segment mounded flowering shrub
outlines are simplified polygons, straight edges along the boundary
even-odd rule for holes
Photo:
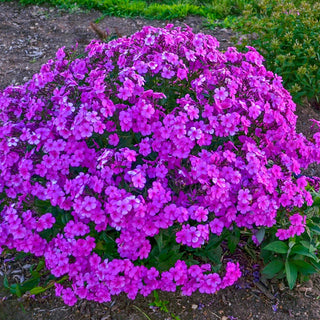
[[[180,29],[169,25],[164,29],[146,27],[130,37],[117,39],[107,43],[92,41],[83,58],[62,49],[26,85],[6,88],[0,95],[0,189],[1,196],[0,247],[27,252],[45,258],[46,268],[56,277],[68,275],[71,287],[56,286],[56,293],[70,306],[80,297],[101,302],[110,301],[111,296],[124,292],[133,300],[137,294],[147,295],[154,290],[173,291],[179,286],[185,296],[197,290],[203,293],[213,293],[234,283],[241,275],[239,263],[227,261],[223,275],[214,272],[211,265],[200,260],[188,260],[184,252],[205,248],[212,237],[218,237],[226,228],[243,227],[254,231],[261,227],[272,227],[285,209],[289,213],[290,231],[279,230],[279,239],[304,232],[304,218],[295,212],[290,214],[292,208],[312,203],[311,195],[305,189],[307,182],[305,177],[292,177],[312,162],[320,160],[319,148],[320,134],[314,136],[315,144],[295,132],[295,106],[289,94],[281,85],[281,78],[266,70],[261,56],[251,46],[245,54],[230,47],[224,54],[218,50],[219,44],[215,38],[202,34],[193,34],[190,28]],[[179,254],[170,257],[172,263],[166,271],[158,266],[156,257],[150,258],[156,247],[161,247],[161,236],[173,235],[173,246]]]

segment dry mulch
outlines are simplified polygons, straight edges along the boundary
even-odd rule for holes
[[[11,284],[25,279],[29,276],[27,270],[32,261],[29,256],[17,261],[8,255],[0,255],[0,320],[62,320],[66,319],[91,320],[132,320],[147,319],[146,315],[153,320],[174,319],[174,315],[183,320],[195,319],[200,320],[254,320],[288,320],[295,319],[320,320],[320,277],[315,278],[291,291],[281,282],[252,282],[254,269],[253,262],[239,254],[242,261],[244,277],[238,285],[221,291],[214,295],[194,294],[190,297],[184,297],[177,293],[159,293],[160,299],[168,301],[169,314],[149,305],[153,300],[152,296],[145,298],[139,297],[134,301],[130,301],[123,295],[113,298],[113,302],[101,304],[87,301],[80,301],[73,307],[66,307],[60,299],[54,296],[54,291],[50,290],[33,298],[26,296],[19,299],[9,294],[2,285],[3,277],[6,274]],[[80,52],[94,38],[99,35],[89,26],[103,15],[97,11],[86,12],[78,10],[71,12],[44,6],[22,6],[15,2],[0,3],[0,90],[11,84],[19,85],[31,78],[48,59],[54,58],[56,50],[63,46],[70,48],[78,44]],[[127,36],[139,30],[144,25],[163,27],[167,23],[163,21],[150,21],[139,18],[134,19],[128,18],[104,17],[97,24],[98,28],[104,32],[107,28],[113,34],[120,36]],[[189,17],[183,21],[172,21],[177,26],[189,25],[197,32],[211,33],[220,41],[222,50],[232,44],[233,32],[225,29],[207,30],[203,28],[203,19],[198,17]],[[307,105],[297,107],[298,122],[297,131],[309,134],[310,118],[320,119],[320,112]],[[319,167],[314,166],[307,172],[311,175],[320,173]]]

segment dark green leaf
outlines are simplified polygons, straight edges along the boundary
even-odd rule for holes
[[[315,225],[311,227],[308,228],[311,230],[311,231],[319,235],[320,235],[320,227]]]
[[[21,288],[20,288],[22,293],[24,293],[30,290],[39,285],[40,279],[40,277],[36,278],[32,278],[22,283]]]
[[[261,243],[262,243],[263,240],[265,235],[265,228],[263,227],[259,229],[255,236],[256,236],[256,237],[260,244]]]
[[[281,241],[275,241],[270,243],[264,247],[263,246],[263,250],[267,250],[272,251],[277,253],[281,253],[284,254],[288,252],[289,248],[287,244]]]
[[[239,229],[236,229],[234,233],[230,235],[229,234],[228,241],[228,247],[231,253],[233,253],[235,250],[239,242],[240,238],[240,233]]]
[[[16,295],[17,297],[21,297],[22,295],[20,288],[21,288],[19,284],[14,284],[10,286],[10,291],[11,293]]]
[[[291,260],[291,261],[297,268],[298,272],[300,272],[304,275],[308,275],[313,274],[317,272],[316,268],[310,264],[302,260]]]
[[[297,245],[293,247],[291,251],[291,254],[297,254],[307,256],[311,258],[312,258],[317,261],[318,260],[317,256],[313,253],[312,253],[305,247],[301,245]]]
[[[220,271],[222,267],[222,263],[217,264],[216,266],[212,266],[211,270],[213,273],[218,272]]]
[[[6,274],[4,277],[3,284],[5,288],[9,289],[9,285],[8,280]]]
[[[36,295],[46,291],[47,289],[43,287],[39,286],[37,287],[35,287],[29,291],[31,293],[29,294]]]
[[[320,206],[320,197],[318,196],[316,196],[313,200],[313,206]],[[320,72],[320,67],[319,70]]]
[[[320,263],[313,260],[309,262],[316,268],[319,273],[320,269]]]
[[[25,258],[25,257],[30,256],[30,253],[20,252],[18,252],[15,256],[15,261],[18,261]]]
[[[37,279],[41,277],[40,273],[39,272],[30,270],[30,272],[32,276],[32,278],[36,278]]]
[[[211,234],[207,245],[206,248],[209,250],[219,247],[219,246],[223,241],[225,238],[225,232],[223,232],[220,236],[214,235],[216,234]]]
[[[205,252],[207,257],[212,263],[216,264],[220,263],[221,258],[222,254],[222,248],[220,247],[218,247],[213,250],[208,251],[206,250]]]
[[[158,234],[160,235],[155,236],[155,240],[157,243],[157,245],[160,252],[163,248],[163,244],[162,233]]]
[[[312,217],[311,219],[314,223],[319,224],[320,222],[320,217]]]
[[[263,274],[268,278],[272,278],[278,273],[282,270],[284,269],[284,263],[281,259],[277,259],[275,260],[274,260],[269,263],[263,268],[262,273]]]
[[[290,290],[291,288],[292,290],[295,285],[297,278],[297,269],[294,263],[290,261],[287,260],[285,263],[285,268],[286,276],[289,286]]]
[[[312,252],[315,250],[312,251],[311,248],[313,248],[313,247],[310,242],[311,241],[307,241],[303,240],[299,242],[299,244],[308,249],[311,253]]]
[[[35,271],[39,271],[38,272],[42,270],[45,266],[45,264],[44,260],[43,260],[39,261],[39,262]]]

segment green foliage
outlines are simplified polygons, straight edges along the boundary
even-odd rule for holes
[[[239,48],[243,49],[247,45],[251,45],[258,49],[265,58],[267,68],[282,76],[283,77],[284,85],[291,93],[296,103],[301,103],[306,97],[311,101],[320,102],[320,55],[319,51],[320,43],[320,5],[319,1],[291,1],[285,0],[280,2],[264,0],[258,3],[256,7],[249,4],[243,12],[243,16],[233,20],[233,24],[231,27],[245,35],[238,44]]]
[[[270,261],[263,269],[262,274],[267,278],[281,278],[286,277],[290,290],[294,287],[296,283],[298,275],[300,275],[300,280],[302,281],[307,279],[309,275],[313,274],[319,271],[319,260],[314,252],[314,248],[310,242],[297,239],[293,240],[290,240],[288,244],[280,241],[275,241],[262,248],[263,252],[265,250],[272,251],[268,253],[261,252],[265,262]]]
[[[147,260],[147,266],[152,266],[157,265],[157,269],[160,271],[164,271],[169,269],[174,266],[177,260],[181,259],[184,254],[181,250],[181,245],[176,243],[175,236],[174,225],[173,227],[159,231],[161,232],[153,238],[156,243],[157,244],[152,246],[152,251],[151,251]]]
[[[107,227],[107,229],[101,233],[99,237],[95,248],[94,251],[98,254],[104,259],[108,259],[111,260],[115,258],[120,258],[120,257],[117,250],[117,245],[115,241],[116,236],[116,232],[110,227]],[[93,230],[93,234],[91,235],[95,236],[95,232]]]
[[[27,280],[26,280],[21,283],[17,283],[9,284],[7,276],[4,276],[3,287],[8,290],[11,294],[15,295],[19,298],[26,293],[28,293],[32,295],[36,295],[46,291],[50,288],[54,286],[55,283],[60,283],[64,281],[69,277],[65,276],[60,279],[55,279],[52,275],[48,277],[44,277],[49,273],[45,269],[45,263],[43,259],[40,259],[35,269],[32,265],[29,270],[31,277]],[[44,286],[39,286],[40,282],[45,278],[47,279],[44,282]],[[16,257],[16,260],[20,258],[19,253]]]
[[[300,236],[296,236],[285,241],[275,240],[275,229],[271,228],[265,238],[261,253],[265,265],[262,271],[262,275],[268,279],[275,278],[286,278],[290,289],[294,287],[297,281],[302,281],[307,280],[309,276],[320,271],[320,260],[318,257],[318,252],[320,249],[320,220],[319,216],[320,202],[320,192],[313,192],[314,203],[310,208],[305,207],[301,209],[307,217],[306,231]]]
[[[154,301],[148,305],[153,306],[158,308],[162,311],[166,313],[170,313],[172,319],[176,320],[180,320],[180,317],[175,315],[175,314],[170,312],[167,306],[167,305],[169,302],[170,301],[160,299],[157,291],[153,291],[154,299]]]
[[[239,228],[235,228],[229,235],[227,239],[228,241],[228,247],[231,253],[235,253],[234,252],[237,247],[240,240],[240,230]]]
[[[287,253],[289,248],[287,244],[281,241],[274,241],[265,246],[263,249],[266,250],[272,251],[276,253],[280,253],[285,254]]]
[[[229,15],[239,15],[248,3],[255,5],[255,0],[190,0],[166,0],[162,1],[158,0],[87,0],[80,0],[76,1],[70,0],[19,0],[20,3],[25,5],[34,4],[40,5],[45,3],[56,6],[70,11],[71,12],[77,12],[83,9],[93,9],[100,10],[104,15],[126,17],[135,17],[139,16],[149,19],[158,19],[162,20],[181,19],[189,15],[199,15],[213,20],[224,18]],[[0,0],[1,3],[9,0]]]
[[[159,296],[157,291],[153,291],[154,299],[154,301],[149,305],[154,306],[160,308],[160,310],[168,313],[169,311],[167,307],[167,303],[168,305],[169,301],[160,300],[159,297]]]
[[[76,1],[64,0],[20,0],[19,2],[24,5],[35,4],[40,5],[45,3],[65,9],[74,12],[83,9],[89,9],[87,10],[95,9],[100,11],[107,16],[132,17],[140,16],[149,19],[155,19],[166,20],[183,18],[189,15],[199,15],[204,16],[205,14],[204,10],[200,7],[188,1],[166,1],[169,3],[155,1],[151,2],[147,1],[125,0],[80,0]],[[2,3],[8,0],[0,0]]]

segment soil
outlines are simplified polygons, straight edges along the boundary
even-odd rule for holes
[[[6,274],[10,284],[21,281],[29,276],[27,270],[32,261],[27,257],[18,260],[8,254],[0,256],[0,320],[62,320],[66,319],[93,320],[138,320],[142,319],[163,320],[176,319],[187,320],[191,319],[202,320],[249,320],[253,319],[268,320],[288,320],[295,319],[320,320],[320,277],[316,277],[290,291],[282,281],[271,281],[253,280],[259,266],[239,252],[244,275],[237,285],[212,295],[193,294],[190,298],[182,296],[178,293],[159,293],[160,301],[168,301],[167,306],[169,313],[150,305],[154,300],[153,295],[146,298],[140,296],[134,301],[127,299],[124,295],[113,297],[112,302],[100,304],[89,301],[80,301],[73,307],[65,306],[60,298],[55,297],[53,289],[34,297],[26,295],[18,299],[7,291],[3,286],[3,278]],[[90,25],[99,19],[97,27],[104,32],[108,29],[110,33],[119,36],[127,36],[141,29],[143,25],[164,26],[168,23],[164,21],[151,21],[139,18],[103,17],[99,11],[82,11],[76,8],[72,12],[44,6],[21,6],[16,2],[0,3],[0,91],[11,84],[20,85],[32,77],[48,59],[54,58],[56,50],[63,46],[71,49],[77,42],[80,52],[94,38],[99,36]],[[231,45],[233,37],[237,35],[226,29],[207,30],[203,27],[204,21],[201,17],[189,17],[182,21],[169,21],[177,26],[183,26],[185,22],[196,32],[210,33],[219,40],[222,50]],[[307,104],[297,107],[298,122],[297,131],[310,135],[310,118],[320,119],[320,112]],[[319,166],[312,166],[306,174],[320,176]]]

